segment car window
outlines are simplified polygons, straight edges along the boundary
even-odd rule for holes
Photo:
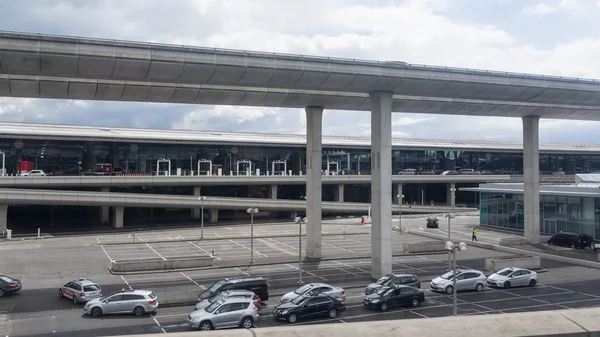
[[[389,276],[385,276],[383,277],[382,277],[376,281],[376,284],[380,285],[384,285],[385,284],[389,281],[390,281],[390,277]]]
[[[328,287],[321,287],[320,290],[320,292],[329,292],[333,290],[332,288]]]
[[[303,286],[302,286],[296,289],[294,292],[295,293],[299,295],[306,293],[308,290],[312,289],[312,285],[308,284]]]
[[[521,275],[527,275],[531,274],[531,272],[527,270],[521,270]]]
[[[321,305],[322,304],[326,304],[331,303],[331,300],[327,297],[322,297],[314,299],[316,300],[317,304]]]
[[[418,281],[416,277],[417,276],[411,276],[410,279],[411,282],[417,282]]]
[[[129,294],[125,295],[123,295],[123,299],[121,299],[125,301],[128,300],[143,300],[145,299],[143,295]]]
[[[313,299],[309,299],[311,300],[307,301],[306,305],[311,306],[320,304],[319,303],[319,298],[315,298]]]
[[[228,303],[223,305],[217,309],[217,312],[221,313],[225,313],[228,312],[233,311],[232,308],[232,304]]]
[[[392,282],[390,283],[395,284],[401,284],[401,280],[398,278],[393,278]]]
[[[219,291],[225,284],[225,282],[221,281],[219,281],[215,283],[207,290],[210,292],[214,293]]]
[[[514,277],[523,275],[523,272],[521,271],[516,271],[512,276]]]
[[[465,279],[469,279],[476,278],[479,276],[477,273],[472,273],[473,272],[469,273],[465,273]]]
[[[84,291],[87,292],[99,291],[101,289],[96,285],[87,285],[85,286],[84,287]]]
[[[123,300],[122,299],[123,295],[115,295],[111,297],[107,300],[110,302],[114,302]]]
[[[507,276],[511,274],[512,272],[512,270],[510,269],[502,269],[504,270],[500,270],[497,274],[503,276]]]
[[[7,276],[0,276],[0,280],[4,281],[5,282],[9,283],[13,281],[13,279]]]
[[[399,289],[401,290],[401,294],[412,294],[414,292],[413,289],[409,288],[401,288],[403,289]]]
[[[73,283],[71,288],[75,290],[80,291],[82,290],[81,285],[76,283]]]
[[[464,280],[465,278],[465,274],[461,274],[457,276],[457,280]]]

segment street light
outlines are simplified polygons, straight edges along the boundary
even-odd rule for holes
[[[250,260],[250,264],[252,264],[254,263],[253,254],[254,256],[253,242],[254,238],[253,219],[255,213],[258,213],[258,208],[248,208],[247,211],[247,213],[249,213],[251,217],[251,243],[250,254],[251,252]]]
[[[401,212],[401,207],[403,200],[405,196],[402,194],[398,194],[397,196],[399,208],[399,230],[401,235],[402,233],[402,228],[401,223],[402,219]]]
[[[451,199],[450,202],[452,206],[451,213],[444,213],[444,215],[442,215],[448,219],[448,241],[452,240],[451,239],[451,219],[455,217],[454,212],[455,208],[454,207],[455,203],[453,199],[452,201]],[[451,196],[454,199],[455,197],[455,192],[458,190],[455,188],[450,188]],[[451,266],[451,255],[449,252],[448,257],[448,267],[450,270]]]
[[[445,243],[445,248],[452,254],[453,258],[453,264],[452,268],[453,274],[453,315],[457,317],[457,299],[456,278],[456,252],[459,251],[461,252],[467,250],[467,245],[463,242],[458,243],[460,244],[456,244],[450,240]]]
[[[206,197],[204,196],[200,196],[199,198],[198,196],[198,201],[202,202],[201,203],[201,240],[203,240],[204,222],[204,202],[206,199]]]
[[[298,284],[302,285],[303,284],[302,277],[302,224],[306,224],[307,222],[307,218],[295,217],[294,222],[299,225],[299,256],[298,265],[299,273],[299,277]]]

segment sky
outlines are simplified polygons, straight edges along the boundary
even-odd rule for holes
[[[410,63],[600,79],[600,0],[284,0],[0,0],[0,30],[176,44],[387,61],[402,61]],[[304,110],[252,107],[161,104],[0,98],[0,122],[15,122],[67,124],[96,126],[306,134]],[[507,141],[522,142],[522,124],[521,119],[420,114],[394,113],[392,131],[395,138]],[[597,133],[600,122],[557,120],[541,120],[539,141],[556,143],[599,144]],[[370,136],[370,113],[325,110],[322,131],[325,135]]]

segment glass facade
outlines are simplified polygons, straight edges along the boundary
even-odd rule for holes
[[[551,235],[561,231],[588,234],[595,238],[600,240],[600,199],[588,197],[570,197],[547,195],[540,195],[540,233]],[[523,194],[511,194],[482,192],[480,218],[481,224],[517,230],[524,230]]]

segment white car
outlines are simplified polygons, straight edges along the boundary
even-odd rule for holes
[[[464,270],[462,269],[457,269],[456,272],[457,275],[456,280],[456,291],[474,290],[479,292],[483,290],[487,281],[485,276],[481,271],[469,269]],[[450,271],[431,281],[430,285],[431,291],[436,291],[445,292],[449,294],[453,293],[453,271]]]
[[[42,170],[29,170],[31,171],[21,173],[20,176],[46,176],[45,172]]]
[[[508,267],[510,268],[505,268],[493,274],[488,277],[488,286],[507,288],[506,289],[517,286],[527,286],[534,287],[538,282],[538,277],[536,272],[527,269],[512,267]]]
[[[600,244],[593,244],[592,249],[596,252],[600,252]]]

